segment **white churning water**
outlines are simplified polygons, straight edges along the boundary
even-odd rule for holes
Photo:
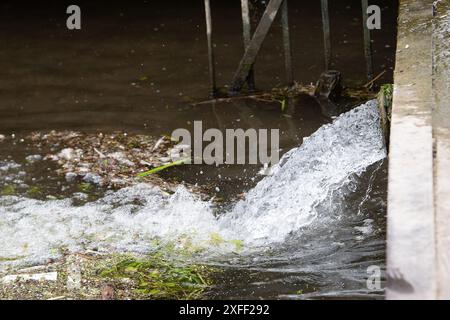
[[[77,251],[92,248],[122,251],[144,251],[149,249],[153,239],[173,241],[189,238],[191,242],[207,247],[213,233],[227,240],[242,240],[246,248],[270,245],[282,242],[287,236],[296,232],[303,232],[310,224],[319,222],[324,215],[323,204],[330,201],[334,194],[347,183],[352,175],[363,173],[368,166],[386,157],[379,120],[376,102],[371,101],[342,115],[329,124],[325,125],[304,141],[301,146],[288,152],[273,169],[273,174],[265,178],[228,212],[222,213],[218,219],[214,214],[212,203],[200,200],[183,187],[179,187],[174,195],[165,195],[158,188],[142,184],[109,193],[99,200],[80,206],[72,205],[72,199],[42,201],[12,196],[0,197],[0,261],[14,259],[24,262],[38,262],[50,257],[57,256],[61,248]],[[0,171],[0,176],[8,170]]]

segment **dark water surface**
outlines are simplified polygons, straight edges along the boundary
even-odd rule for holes
[[[68,31],[65,24],[67,1],[42,1],[32,4],[15,1],[2,1],[0,8],[1,33],[0,68],[0,127],[2,132],[18,132],[31,130],[66,129],[106,130],[111,129],[136,130],[158,135],[179,127],[186,127],[186,122],[195,119],[211,119],[213,113],[208,106],[193,110],[187,108],[188,102],[205,99],[209,91],[203,1],[150,1],[113,2],[105,1],[78,1],[82,11],[82,31]],[[308,84],[316,81],[323,70],[323,46],[320,9],[320,1],[290,1],[295,78],[300,83]],[[335,68],[341,71],[348,82],[365,82],[365,66],[363,52],[360,1],[343,0],[331,3],[331,9]],[[243,53],[239,0],[213,1],[213,12],[218,82],[222,86],[228,85]],[[284,62],[279,24],[277,20],[271,31],[256,64],[256,81],[258,89],[268,89],[284,84]],[[386,70],[385,83],[391,79],[395,41],[395,17],[396,9],[394,1],[377,1],[383,4],[383,29],[374,32],[375,73]],[[240,103],[225,107],[239,114]]]
[[[0,134],[22,136],[32,131],[75,130],[101,132],[122,131],[159,136],[170,133],[177,128],[191,129],[193,121],[202,119],[204,128],[280,128],[282,153],[298,145],[327,121],[308,99],[295,102],[295,111],[288,117],[282,114],[278,103],[266,103],[250,100],[192,106],[192,102],[207,100],[209,91],[203,1],[148,1],[115,2],[103,1],[77,1],[82,10],[82,31],[68,31],[65,26],[67,1],[42,1],[32,4],[3,0],[0,6],[1,31],[0,36]],[[292,240],[277,250],[276,259],[261,257],[231,267],[227,265],[215,293],[210,293],[213,298],[244,298],[353,297],[362,298],[381,297],[380,292],[373,294],[365,288],[366,268],[371,264],[384,265],[386,177],[386,164],[377,164],[361,177],[353,198],[347,200],[350,210],[357,210],[370,187],[369,201],[364,201],[361,221],[342,221],[336,246],[330,248],[322,237]],[[303,84],[315,83],[324,67],[320,1],[289,1],[295,78]],[[331,1],[332,30],[334,51],[334,68],[342,72],[346,84],[365,83],[365,65],[363,53],[360,1]],[[228,85],[243,53],[239,0],[212,1],[218,83],[222,86]],[[199,166],[192,169],[177,168],[165,174],[194,183],[219,185],[220,196],[226,199],[249,189],[258,180],[252,180],[260,168],[255,166]],[[395,47],[396,1],[373,1],[383,8],[382,29],[373,33],[376,75],[386,69],[382,82],[392,82]],[[255,66],[257,88],[263,90],[284,85],[283,54],[278,20],[271,31]],[[0,142],[0,160],[12,159],[22,164],[26,156],[33,153],[33,147]],[[29,172],[31,178],[52,189],[58,178],[49,178],[47,167],[38,167]],[[369,218],[374,219],[377,230],[370,237],[358,240],[354,227]],[[301,250],[302,245],[315,250]],[[342,249],[341,241],[349,245]]]

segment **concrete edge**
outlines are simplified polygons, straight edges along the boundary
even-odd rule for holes
[[[435,2],[435,15],[433,23],[433,92],[434,103],[433,116],[433,135],[435,143],[435,152],[434,165],[435,173],[435,204],[436,224],[438,279],[438,299],[450,299],[450,103],[450,68],[448,64],[450,53],[450,1]]]
[[[386,299],[433,299],[437,297],[434,201],[433,190],[433,146],[432,123],[432,30],[431,23],[433,12],[433,1],[400,0],[396,65],[394,77],[394,92],[390,144],[388,191],[387,262],[387,280]]]

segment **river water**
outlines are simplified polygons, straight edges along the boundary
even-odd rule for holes
[[[20,138],[30,132],[69,129],[91,132],[123,131],[159,136],[178,128],[190,128],[194,120],[202,120],[206,128],[281,128],[281,152],[287,154],[277,172],[264,179],[257,176],[259,166],[195,166],[186,170],[183,166],[164,174],[168,176],[177,176],[188,182],[217,185],[216,195],[226,200],[248,191],[246,200],[228,202],[226,207],[214,208],[212,204],[200,200],[182,188],[169,198],[151,187],[140,185],[105,195],[82,206],[74,206],[70,194],[59,200],[35,200],[25,196],[1,196],[0,201],[0,230],[1,258],[19,257],[22,262],[37,263],[57,254],[57,247],[78,249],[104,247],[109,249],[145,251],[150,239],[158,238],[170,240],[187,235],[205,247],[207,253],[198,259],[223,268],[210,298],[382,298],[383,290],[373,291],[366,288],[367,266],[376,265],[383,269],[385,249],[386,175],[385,155],[374,106],[369,103],[336,119],[331,126],[308,98],[295,101],[295,111],[287,117],[280,112],[279,104],[240,100],[192,107],[190,103],[207,99],[208,76],[201,1],[143,1],[124,4],[82,3],[83,27],[78,33],[65,30],[65,4],[34,5],[26,10],[18,3],[1,3],[1,19],[5,30],[0,37],[6,47],[0,51],[2,74],[0,78],[0,134],[14,135],[14,139],[0,143],[0,182],[3,186],[13,183],[37,183],[54,196],[60,196],[60,178],[53,175],[51,165],[47,163],[30,164],[24,159],[35,151],[33,146],[22,144]],[[291,1],[291,16],[296,80],[305,83],[315,82],[323,69],[320,9],[318,2]],[[332,6],[336,69],[342,71],[347,84],[365,82],[359,1],[343,1]],[[213,4],[218,81],[223,86],[228,84],[242,54],[239,1],[218,1]],[[282,57],[279,27],[274,25],[255,68],[258,89],[266,89],[283,84]],[[391,82],[395,42],[395,6],[384,0],[385,28],[373,34],[377,71],[387,70],[384,81]],[[229,246],[211,247],[204,244],[213,233],[228,241],[242,240],[243,250],[238,255]]]

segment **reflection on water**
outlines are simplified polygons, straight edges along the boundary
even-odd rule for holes
[[[57,3],[48,1],[25,5],[15,1],[3,1],[0,5],[0,17],[2,24],[0,59],[0,131],[5,132],[42,129],[74,128],[88,130],[107,129],[138,130],[157,135],[186,125],[187,120],[211,118],[200,109],[186,113],[178,112],[186,107],[191,100],[203,100],[209,91],[206,47],[202,1],[163,1],[147,0],[113,4],[109,1],[79,1],[83,22],[81,31],[68,31],[65,26],[67,4],[63,1]],[[307,84],[316,81],[323,70],[322,41],[320,1],[290,1],[295,80]],[[362,44],[360,0],[344,0],[331,4],[335,66],[349,83],[364,82],[365,68]],[[242,44],[239,0],[226,0],[213,3],[218,83],[223,86],[229,84],[243,52]],[[259,89],[265,89],[284,84],[284,67],[280,26],[275,22],[256,64],[256,82]],[[392,73],[395,38],[395,2],[378,0],[383,9],[383,29],[373,33],[374,39],[376,73],[386,70],[385,80],[389,81]]]

